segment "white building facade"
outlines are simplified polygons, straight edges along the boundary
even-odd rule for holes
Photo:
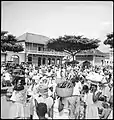
[[[30,64],[34,64],[32,65],[38,66],[46,64],[48,65],[53,64],[60,64],[58,65],[62,64],[62,59],[65,55],[65,53],[52,51],[52,50],[47,49],[46,44],[46,43],[49,39],[48,37],[40,35],[30,33],[26,33],[22,35],[18,37],[17,36],[18,42],[19,42],[23,45],[24,51],[16,53],[12,52],[7,52],[6,59],[6,61],[15,61],[15,62],[20,64],[22,62],[28,62]]]

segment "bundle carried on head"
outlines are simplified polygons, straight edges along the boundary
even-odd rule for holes
[[[72,88],[73,86],[72,82],[68,81],[64,81],[62,82],[57,84],[57,87],[60,88]]]
[[[69,81],[65,81],[61,83],[59,83],[57,84],[56,91],[57,95],[61,97],[70,97],[72,95],[73,91],[73,83]]]

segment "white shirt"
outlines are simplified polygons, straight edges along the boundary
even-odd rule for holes
[[[61,70],[59,70],[61,69],[57,70],[56,74],[57,72],[57,78],[61,78]]]
[[[4,78],[6,80],[10,80],[10,75],[7,71],[4,75],[5,75]]]
[[[64,106],[67,106],[64,108],[63,109],[61,112],[58,111],[59,99],[56,99],[54,104],[53,113],[53,118],[56,119],[69,119],[69,112],[67,108],[65,108],[68,106],[67,103],[68,105],[67,100],[63,100],[62,102],[64,103]]]
[[[26,68],[25,71],[25,73],[28,73],[29,72]]]
[[[33,75],[32,79],[34,79],[37,84],[39,81],[40,76],[36,75]]]
[[[27,91],[29,95],[33,95],[38,94],[38,89],[39,85],[34,85],[33,90],[30,88],[32,88],[32,84],[28,89]]]
[[[35,73],[31,72],[29,74],[30,77],[33,77],[33,74]]]
[[[73,95],[80,95],[80,91],[82,88],[81,82],[79,81],[80,82],[76,83],[73,91]]]

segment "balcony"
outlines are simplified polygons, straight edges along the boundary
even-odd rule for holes
[[[61,52],[49,51],[42,51],[30,50],[26,50],[26,53],[31,54],[44,55],[59,56],[64,56],[62,57],[66,56],[66,53]]]

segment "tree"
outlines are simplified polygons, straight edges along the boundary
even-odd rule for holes
[[[113,48],[114,47],[113,44],[113,33],[109,33],[111,34],[107,34],[106,37],[107,37],[105,41],[104,42],[105,45],[110,45],[110,48]]]
[[[24,49],[21,43],[18,43],[18,42],[15,36],[14,36],[10,34],[9,35],[7,31],[1,31],[1,51],[5,52],[6,51],[20,52],[24,50]]]
[[[65,52],[69,54],[73,57],[73,61],[74,60],[74,56],[78,53],[83,50],[95,49],[95,48],[99,47],[99,44],[97,44],[101,41],[97,39],[92,39],[86,38],[82,36],[64,35],[65,36],[54,39],[50,39],[47,43],[47,48],[50,49],[55,49],[53,50],[58,51]]]

